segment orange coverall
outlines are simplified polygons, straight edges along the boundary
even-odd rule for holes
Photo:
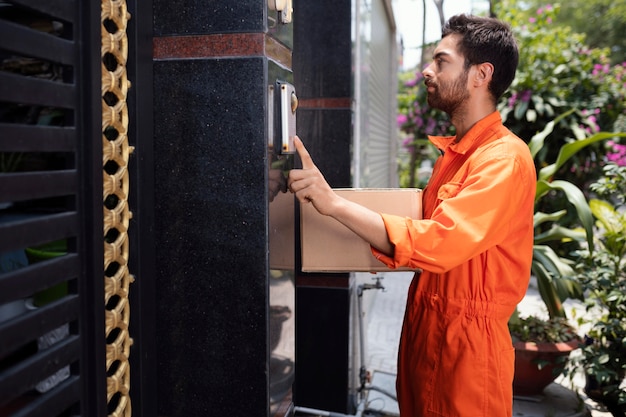
[[[508,319],[526,292],[529,280],[533,245],[533,218],[536,175],[533,161],[527,145],[502,125],[500,113],[494,112],[477,123],[457,144],[452,137],[433,137],[429,138],[443,153],[436,163],[432,177],[422,196],[423,221],[382,214],[390,241],[396,246],[392,259],[372,248],[373,254],[391,268],[406,266],[424,271],[415,275],[409,290],[398,358],[397,391],[401,417],[443,416],[448,417],[510,417],[512,413],[512,384],[514,369],[514,350],[507,325]]]

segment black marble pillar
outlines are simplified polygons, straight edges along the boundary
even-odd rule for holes
[[[291,80],[291,27],[276,22],[267,14],[265,1],[221,1],[189,0],[182,2],[154,0],[154,120],[156,289],[157,306],[155,318],[159,416],[244,416],[285,415],[289,412],[294,366],[294,282],[293,264],[272,265],[269,254],[273,239],[284,240],[281,246],[293,248],[293,199],[285,197],[284,188],[270,185],[270,177],[286,158],[275,153],[269,145],[273,141],[269,117],[269,88],[277,78]],[[281,222],[272,225],[272,212],[280,203]]]
[[[351,187],[351,154],[353,114],[352,109],[352,2],[344,2],[295,0],[294,9],[294,78],[301,105],[298,111],[298,133],[307,146],[314,160],[332,187]],[[296,359],[297,367],[294,395],[296,405],[347,414],[355,414],[357,401],[355,387],[358,371],[355,366],[352,304],[353,282],[349,274],[313,274],[297,273]]]

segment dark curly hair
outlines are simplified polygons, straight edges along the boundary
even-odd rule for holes
[[[458,45],[459,51],[465,58],[465,68],[467,69],[473,65],[489,62],[494,66],[493,76],[488,88],[496,102],[513,82],[519,59],[518,45],[509,25],[495,18],[481,17],[462,14],[452,17],[446,22],[442,30],[442,39],[451,34],[458,34],[462,37]]]

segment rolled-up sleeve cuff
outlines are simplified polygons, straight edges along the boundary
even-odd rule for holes
[[[371,251],[374,257],[391,269],[395,269],[402,266],[408,266],[411,258],[410,232],[407,222],[411,221],[411,219],[399,216],[384,214],[381,213],[389,239],[394,247],[394,253],[392,258],[371,246]]]

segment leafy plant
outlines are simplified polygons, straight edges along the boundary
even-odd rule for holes
[[[568,26],[555,24],[560,12],[560,5],[544,5],[533,10],[521,10],[525,5],[509,0],[498,1],[497,12],[499,17],[511,23],[520,47],[520,61],[515,79],[511,87],[497,105],[507,126],[521,138],[529,138],[542,129],[559,114],[563,114],[553,126],[554,134],[535,155],[537,167],[541,168],[556,158],[561,146],[574,140],[581,140],[601,131],[626,131],[625,111],[626,107],[626,65],[610,65],[610,49],[589,48],[583,34],[576,33]],[[563,169],[558,175],[581,188],[601,175],[601,163],[607,148],[598,143],[588,147],[575,155],[572,161],[576,169]]]
[[[585,389],[589,396],[605,404],[614,416],[623,416],[626,409],[626,390],[620,385],[626,373],[626,214],[607,200],[592,199],[589,204],[593,214],[597,221],[596,225],[599,232],[596,241],[596,250],[592,253],[588,251],[581,251],[581,259],[577,266],[578,278],[586,292],[586,305],[588,314],[579,319],[580,324],[591,324],[581,361],[590,382]],[[623,201],[623,195],[626,190],[626,167],[620,167],[615,164],[610,164],[605,169],[606,176],[592,185],[593,189],[601,196],[614,201]]]
[[[589,251],[593,252],[594,243],[593,236],[593,216],[584,193],[576,185],[564,180],[555,180],[554,176],[564,164],[570,160],[577,152],[594,143],[618,136],[626,136],[626,133],[618,133],[600,132],[582,140],[571,141],[561,147],[554,162],[541,168],[538,173],[534,220],[535,233],[532,266],[532,273],[537,279],[539,292],[550,317],[567,317],[561,302],[569,298],[582,299],[582,289],[579,282],[575,279],[574,263],[571,259],[557,253],[550,244],[572,241],[586,242]],[[576,217],[583,230],[565,227],[558,222],[568,213],[567,208],[547,213],[540,211],[541,200],[549,197],[557,190],[563,194],[576,213]],[[534,136],[528,144],[534,158],[561,118],[567,117],[571,110],[547,124],[543,130]]]
[[[579,338],[575,328],[569,324],[565,318],[557,317],[546,320],[533,316],[527,316],[529,317],[519,318],[508,325],[513,341],[518,341],[542,343],[547,343],[568,342]]]
[[[591,190],[601,196],[606,196],[606,198],[615,201],[616,206],[622,206],[626,205],[626,163],[620,165],[617,163],[609,163],[603,167],[604,175],[595,182],[590,185]]]
[[[18,167],[22,159],[23,155],[22,153],[8,152],[0,152],[0,172],[11,172],[15,171]]]

